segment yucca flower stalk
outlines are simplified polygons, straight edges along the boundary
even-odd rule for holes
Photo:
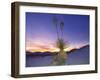
[[[63,39],[63,35],[64,23],[62,20],[60,24],[61,35],[61,39]]]
[[[56,29],[57,35],[58,40],[59,39],[59,35],[58,26],[58,20],[54,15],[53,20],[54,26]]]

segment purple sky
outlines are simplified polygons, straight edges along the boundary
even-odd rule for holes
[[[62,20],[64,23],[63,37],[64,41],[68,41],[69,43],[69,48],[73,48],[82,46],[88,44],[89,44],[89,15],[81,15],[65,14],[56,14],[40,13],[36,13],[26,12],[26,50],[35,51],[47,51],[45,50],[50,51],[54,50],[52,51],[56,50],[55,51],[57,50],[55,46],[55,43],[57,39],[57,34],[56,29],[53,22],[53,17],[55,16],[58,20],[58,27],[60,23]]]

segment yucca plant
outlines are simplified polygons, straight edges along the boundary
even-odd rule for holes
[[[58,65],[60,65],[65,64],[65,63],[67,56],[66,52],[64,50],[67,46],[68,48],[68,43],[65,42],[63,38],[63,35],[64,23],[63,21],[60,22],[60,26],[58,26],[58,21],[56,17],[54,17],[53,20],[54,24],[56,28],[57,34],[57,38],[58,38],[56,43],[56,47],[60,50],[59,51],[53,62],[53,64]],[[59,34],[60,34],[60,35],[59,36]]]

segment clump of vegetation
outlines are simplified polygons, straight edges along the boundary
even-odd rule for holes
[[[55,59],[54,59],[52,64],[55,65],[61,65],[65,64],[66,58],[67,60],[67,55],[65,51],[63,50],[68,47],[68,43],[65,42],[63,38],[63,35],[64,23],[62,20],[60,23],[60,25],[58,25],[58,19],[55,17],[53,17],[53,21],[55,28],[56,26],[57,39],[56,46],[59,50],[58,54],[56,55]]]
[[[66,49],[66,44],[63,39],[59,39],[56,44],[57,44],[57,48],[61,49],[60,50],[60,51],[64,51],[65,47]]]

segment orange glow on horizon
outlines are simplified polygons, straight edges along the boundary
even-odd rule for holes
[[[45,43],[42,41],[43,42],[39,41],[38,42],[34,42],[26,43],[26,51],[33,52],[59,52],[60,51],[59,48],[56,47],[54,43],[46,43],[48,42]],[[63,50],[67,52],[75,48],[79,48],[83,46],[85,44],[79,44],[75,46],[74,44],[73,46],[71,45],[67,48],[66,48]]]
[[[33,52],[59,52],[60,51],[59,48],[46,48],[48,49],[44,48],[27,48],[26,51]],[[69,48],[65,48],[64,51],[67,51],[65,52],[72,50],[74,48],[70,47]]]

